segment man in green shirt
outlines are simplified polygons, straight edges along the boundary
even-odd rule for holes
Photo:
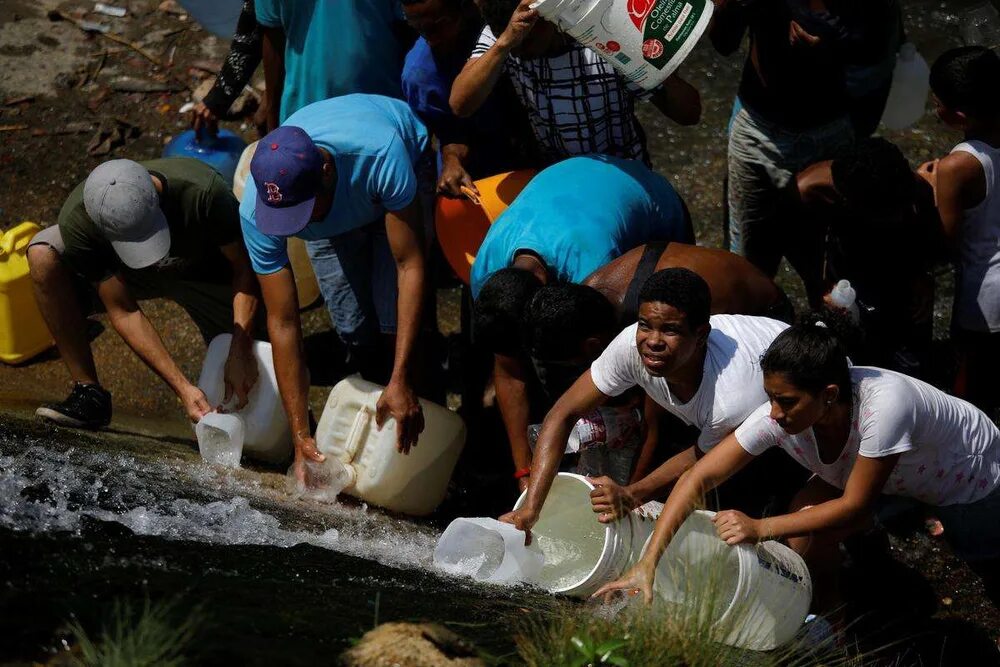
[[[242,241],[237,201],[221,176],[206,164],[191,158],[172,158],[137,162],[116,159],[98,166],[69,196],[59,215],[58,224],[38,233],[29,247],[28,256],[38,304],[75,384],[67,400],[38,408],[37,415],[61,424],[96,429],[111,422],[111,395],[100,384],[86,333],[85,317],[103,304],[112,326],[139,357],[171,387],[181,401],[189,418],[194,422],[213,409],[200,389],[187,379],[170,356],[158,334],[137,303],[146,298],[165,298],[175,301],[189,313],[206,341],[229,330],[234,336],[225,367],[226,398],[235,393],[238,407],[243,407],[259,373],[250,347],[260,293]],[[101,304],[93,302],[92,285]]]

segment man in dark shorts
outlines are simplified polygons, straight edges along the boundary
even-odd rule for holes
[[[194,422],[213,409],[201,390],[184,376],[137,302],[148,298],[167,298],[180,304],[191,316],[206,341],[221,333],[232,331],[233,341],[225,367],[226,394],[236,394],[238,408],[245,404],[258,374],[251,348],[259,298],[258,287],[242,241],[237,201],[221,176],[208,165],[185,157],[136,162],[121,159],[103,163],[72,191],[59,214],[58,224],[41,231],[33,240],[27,252],[38,304],[75,384],[67,400],[38,408],[37,415],[69,427],[98,428],[109,424],[112,410],[110,393],[101,386],[87,337],[85,316],[103,307],[111,324],[135,353],[171,387],[183,404],[187,416]]]

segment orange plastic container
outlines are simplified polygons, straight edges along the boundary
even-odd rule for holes
[[[41,228],[33,222],[23,222],[0,236],[0,361],[10,364],[22,363],[46,350],[53,345],[53,341],[36,303],[27,258],[27,249],[30,241]]]
[[[435,212],[435,224],[438,241],[447,260],[460,279],[468,285],[470,281],[471,267],[490,226],[497,219],[538,172],[532,168],[500,174],[475,181],[479,193],[478,197],[472,190],[463,190],[467,198],[456,198],[438,197]]]

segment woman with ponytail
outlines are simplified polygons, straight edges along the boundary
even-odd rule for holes
[[[806,321],[780,333],[760,360],[767,399],[736,431],[704,456],[676,485],[659,518],[651,543],[642,559],[620,579],[603,587],[596,595],[637,588],[651,602],[655,567],[672,537],[705,494],[772,447],[779,447],[813,473],[786,514],[756,520],[732,509],[717,513],[714,519],[719,536],[730,545],[775,539],[784,541],[805,558],[814,579],[814,609],[827,613],[838,607],[837,576],[840,565],[838,543],[850,535],[870,527],[882,495],[903,496],[933,507],[956,553],[968,561],[986,561],[1000,556],[1000,439],[998,428],[978,409],[923,382],[895,372],[869,367],[852,367],[834,328]]]

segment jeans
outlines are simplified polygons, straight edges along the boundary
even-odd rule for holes
[[[732,123],[728,147],[728,200],[730,212],[730,250],[744,256],[770,276],[774,276],[785,250],[789,245],[780,210],[782,191],[790,185],[798,172],[816,162],[836,157],[849,149],[854,141],[853,129],[847,116],[822,126],[803,130],[790,130],[769,122],[744,107],[737,112]]]
[[[333,325],[342,341],[350,347],[376,346],[381,334],[395,333],[396,327],[397,288],[396,265],[388,244],[384,221],[380,219],[361,227],[330,238],[306,241],[306,247]]]
[[[352,350],[375,347],[381,334],[396,333],[398,292],[396,263],[389,247],[384,219],[380,218],[364,226],[330,238],[306,241],[306,247],[333,325],[340,339]],[[425,237],[425,251],[433,237],[433,207],[436,178],[433,153],[427,149],[414,166],[418,182],[417,203],[422,215],[422,231]]]

